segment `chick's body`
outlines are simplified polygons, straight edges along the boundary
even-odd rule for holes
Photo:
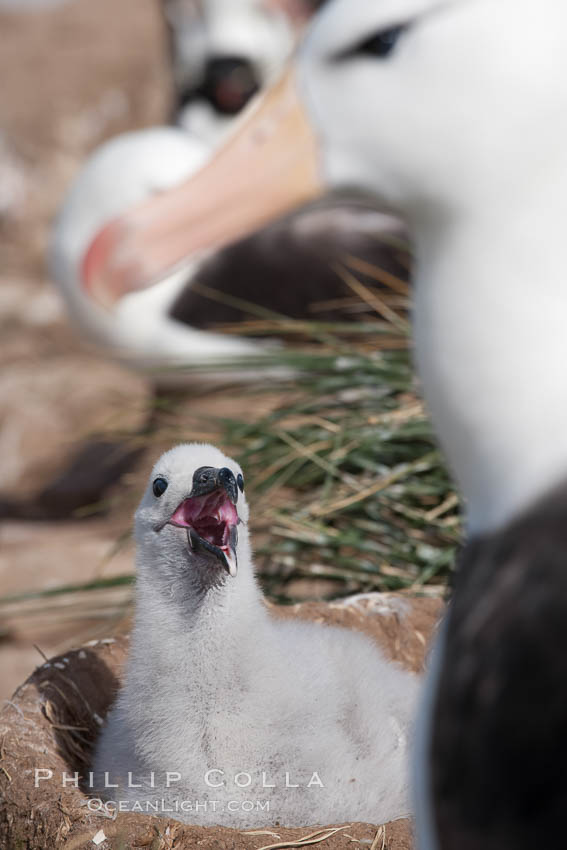
[[[251,827],[277,823],[289,826],[357,820],[384,822],[408,813],[407,749],[418,678],[387,661],[369,638],[342,628],[276,618],[267,611],[254,577],[246,524],[248,512],[243,493],[238,500],[237,576],[228,575],[212,553],[194,553],[184,538],[185,529],[168,525],[155,532],[156,501],[165,520],[188,492],[193,472],[212,462],[239,475],[239,467],[210,446],[180,446],[161,459],[153,472],[169,479],[170,501],[167,507],[148,490],[137,515],[138,565],[137,611],[125,684],[100,738],[95,760],[97,783],[102,790],[105,771],[114,787],[104,793],[138,811],[162,810],[190,823]],[[177,489],[173,480],[185,480]]]

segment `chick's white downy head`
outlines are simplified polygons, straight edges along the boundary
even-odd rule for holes
[[[165,453],[154,466],[145,492],[136,514],[135,530],[139,553],[138,568],[144,576],[149,569],[151,580],[164,580],[167,587],[181,580],[196,591],[205,592],[214,587],[221,587],[227,582],[238,581],[238,564],[250,564],[246,528],[249,512],[244,493],[244,479],[240,466],[211,444],[181,444]]]

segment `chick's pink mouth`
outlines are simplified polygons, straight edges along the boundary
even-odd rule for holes
[[[204,496],[185,499],[177,508],[171,517],[168,523],[179,527],[192,528],[201,538],[214,546],[224,549],[229,546],[231,529],[238,524],[238,515],[236,509],[224,491],[219,490]]]

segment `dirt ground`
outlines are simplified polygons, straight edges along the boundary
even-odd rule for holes
[[[124,130],[164,122],[169,110],[170,82],[165,40],[158,0],[75,0],[31,13],[0,13],[0,224],[0,505],[29,500],[53,478],[84,439],[117,427],[135,428],[145,420],[150,390],[146,381],[87,349],[71,326],[56,290],[45,275],[45,252],[50,225],[66,188],[86,154],[106,138]],[[0,510],[0,595],[131,571],[131,553],[128,548],[109,558],[117,539],[129,526],[132,503],[118,499],[114,510],[104,518],[63,521],[9,518],[10,511]],[[42,659],[33,643],[48,655],[110,627],[98,618],[76,621],[69,610],[54,625],[31,615],[0,621],[0,699],[8,696]]]

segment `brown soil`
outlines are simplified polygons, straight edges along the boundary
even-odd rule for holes
[[[0,275],[0,435],[0,506],[21,504],[50,484],[77,449],[94,433],[99,439],[112,430],[136,428],[145,420],[150,390],[145,381],[86,348],[70,325],[57,292],[46,278],[44,257],[50,225],[65,189],[88,152],[106,138],[126,129],[163,122],[167,114],[170,87],[165,40],[158,0],[75,0],[53,8],[26,14],[0,12]],[[130,508],[128,502],[105,519],[62,523],[20,520],[3,509],[0,527],[0,595],[71,582],[85,581],[97,575],[131,571],[131,562],[125,554],[106,562],[119,533],[128,528]],[[37,642],[48,652],[77,640],[78,623],[65,620],[47,630],[37,619],[3,620],[0,613],[0,698],[7,697],[40,658],[32,643]]]
[[[92,743],[118,688],[128,647],[127,637],[94,643],[43,664],[14,695],[0,714],[0,787],[6,803],[0,810],[0,843],[1,847],[35,850],[64,847],[68,850],[93,846],[92,840],[101,829],[106,837],[99,846],[104,850],[143,846],[159,850],[188,848],[253,850],[282,841],[296,842],[302,837],[313,834],[317,828],[283,829],[276,826],[271,831],[256,835],[227,828],[202,828],[183,825],[173,820],[144,815],[124,814],[112,820],[88,810],[86,796],[76,787],[60,787],[63,773],[84,775],[88,768]],[[390,658],[415,671],[423,669],[425,651],[442,610],[442,602],[430,599],[404,599],[392,594],[370,594],[335,603],[308,603],[287,608],[270,607],[278,616],[306,618],[358,629],[372,636]],[[321,842],[327,850],[356,846],[411,850],[411,823],[400,820],[380,828],[366,824],[350,824]],[[35,767],[53,770],[53,779],[35,784]]]

